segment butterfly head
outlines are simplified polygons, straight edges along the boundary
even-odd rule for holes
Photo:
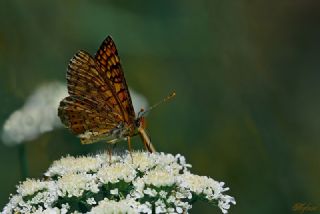
[[[135,121],[135,125],[138,129],[140,127],[145,128],[145,122],[144,111],[145,113],[144,109],[141,109],[138,114],[138,116]]]

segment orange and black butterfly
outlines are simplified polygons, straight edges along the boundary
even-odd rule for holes
[[[63,124],[67,126],[72,132],[80,137],[81,143],[88,144],[103,140],[105,140],[109,143],[113,144],[121,140],[127,140],[131,151],[130,137],[139,134],[141,137],[147,150],[152,152],[156,151],[144,129],[144,111],[136,117],[129,92],[114,41],[109,35],[103,42],[99,49],[94,57],[84,51],[78,51],[70,61],[67,72],[67,80],[69,96],[62,100],[58,109],[58,114]]]

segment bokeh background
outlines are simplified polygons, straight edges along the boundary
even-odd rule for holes
[[[22,106],[30,94],[40,85],[53,81],[65,82],[65,74],[68,61],[77,50],[83,49],[93,54],[107,35],[112,35],[119,49],[128,85],[144,95],[151,104],[157,102],[174,89],[177,93],[176,99],[154,111],[148,116],[148,127],[154,143],[159,151],[184,154],[193,166],[193,172],[223,181],[231,188],[229,194],[236,197],[237,205],[231,208],[230,213],[293,213],[292,206],[299,201],[320,206],[320,92],[320,5],[319,1],[278,0],[260,1],[233,1],[211,0],[189,1],[150,1],[146,0],[130,1],[98,1],[72,0],[68,1],[12,0],[0,2],[0,104],[0,125],[2,126],[11,113]],[[65,129],[56,129],[24,144],[29,177],[39,178],[52,162],[67,154],[76,155],[98,152],[105,148],[105,144],[80,145],[79,140]],[[15,186],[22,178],[19,152],[23,150],[21,146],[6,146],[0,143],[0,207],[4,206],[8,201],[9,194],[15,192]],[[197,203],[191,213],[220,213],[218,209],[203,203]],[[135,139],[135,149],[141,149],[140,139]]]

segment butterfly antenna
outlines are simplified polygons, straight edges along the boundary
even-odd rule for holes
[[[173,92],[171,94],[166,97],[162,100],[150,107],[147,110],[141,109],[138,115],[138,117],[140,117],[144,115],[155,108],[164,103],[168,101],[177,95],[175,94],[177,93]]]

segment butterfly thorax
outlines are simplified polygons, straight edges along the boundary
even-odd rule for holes
[[[108,143],[113,144],[127,139],[127,137],[136,135],[137,133],[137,127],[135,127],[135,124],[128,124],[124,122],[120,122],[116,127],[106,132],[96,132],[89,130],[83,133],[78,135],[80,139],[82,144],[88,144],[100,141],[104,141]]]
[[[112,129],[108,135],[113,139],[107,142],[111,143],[115,143],[122,140],[126,140],[128,137],[132,137],[137,135],[139,134],[138,129],[139,127],[143,127],[143,129],[145,125],[145,121],[144,117],[139,117],[135,119],[133,123],[128,123],[120,122],[117,126],[116,128]]]

